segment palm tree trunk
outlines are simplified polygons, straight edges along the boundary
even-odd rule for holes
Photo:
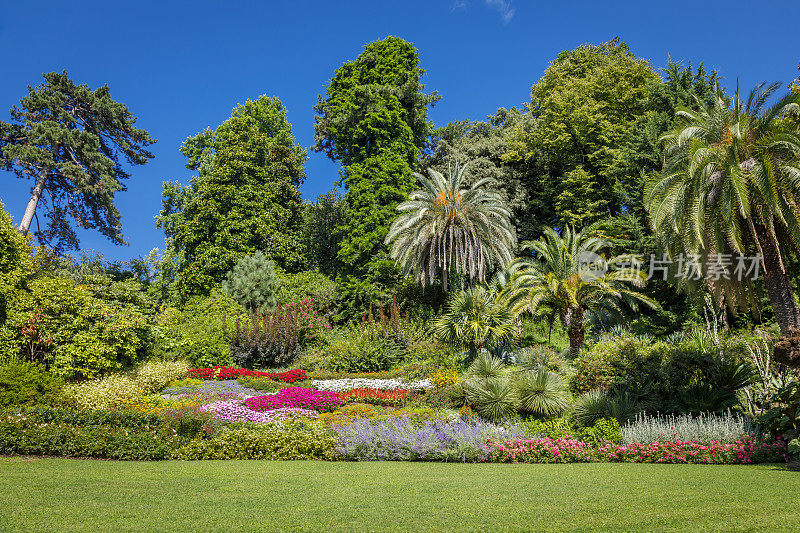
[[[774,315],[783,336],[789,335],[791,328],[800,328],[800,308],[795,298],[790,278],[784,267],[784,262],[779,248],[765,227],[761,225],[754,225],[760,247],[764,269],[764,285],[773,308]]]
[[[562,322],[568,335],[570,347],[570,356],[575,359],[579,354],[580,349],[583,343],[585,335],[584,310],[580,308],[567,308],[562,314]]]
[[[31,196],[21,221],[18,227],[18,232],[24,235],[27,235],[39,200],[42,196],[48,175],[46,170],[42,170],[38,178],[31,194]]]

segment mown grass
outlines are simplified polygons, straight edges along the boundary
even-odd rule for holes
[[[211,461],[203,462],[118,462],[58,459],[0,458],[0,531],[260,531],[287,530],[322,531],[588,531],[797,531],[800,526],[800,474],[777,466],[730,466],[607,464],[531,465],[477,464]]]

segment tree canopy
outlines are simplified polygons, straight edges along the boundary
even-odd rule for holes
[[[51,245],[57,252],[79,249],[80,243],[74,227],[97,230],[115,244],[126,244],[122,232],[120,214],[114,203],[115,194],[125,190],[124,180],[131,176],[123,167],[122,160],[132,165],[143,165],[154,155],[145,148],[156,142],[146,131],[135,127],[136,119],[125,105],[114,100],[107,84],[92,91],[86,84],[76,84],[65,71],[44,74],[44,83],[37,87],[28,86],[28,94],[10,111],[12,123],[0,121],[0,168],[13,171],[18,177],[32,181],[31,197],[18,231],[27,234],[34,217],[37,225],[36,236],[41,244]],[[36,213],[39,203],[45,207],[46,226],[41,227]]]
[[[418,53],[410,42],[391,36],[367,45],[362,53],[353,61],[347,62],[338,69],[315,107],[316,119],[315,150],[323,152],[343,165],[341,176],[345,189],[344,199],[347,206],[338,253],[345,275],[374,275],[382,267],[376,263],[387,262],[387,251],[383,241],[396,214],[395,208],[414,187],[413,171],[417,168],[419,157],[431,129],[426,108],[438,99],[436,93],[426,94],[421,79],[424,72],[420,67]]]
[[[510,143],[509,160],[531,162],[535,167],[535,182],[528,185],[529,190],[538,190],[551,200],[538,215],[541,224],[551,226],[590,223],[604,216],[614,216],[623,212],[627,204],[624,192],[630,181],[638,181],[639,175],[625,172],[624,150],[638,117],[646,112],[648,84],[659,78],[646,61],[635,57],[624,43],[616,39],[599,46],[583,45],[571,51],[562,52],[547,68],[544,75],[533,87],[528,108],[535,125],[531,128],[519,128]]]
[[[200,171],[187,187],[174,182],[165,182],[163,192],[163,206],[157,222],[167,235],[168,251],[175,262],[175,279],[180,297],[208,294],[215,285],[219,284],[240,258],[260,250],[283,268],[289,270],[300,269],[303,255],[300,244],[302,202],[298,188],[305,178],[304,165],[306,154],[296,143],[283,105],[278,98],[262,96],[255,100],[249,100],[234,109],[231,117],[214,130],[207,130],[187,139],[180,150],[188,159],[187,168]]]

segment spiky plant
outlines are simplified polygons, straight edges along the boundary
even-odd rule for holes
[[[501,360],[491,356],[490,354],[482,354],[476,357],[467,370],[467,375],[471,377],[475,377],[483,379],[501,377],[507,374],[507,369],[505,365]]]
[[[647,277],[642,271],[628,266],[633,265],[636,258],[628,255],[621,255],[602,260],[601,253],[611,245],[608,241],[592,234],[592,228],[580,232],[568,226],[561,235],[551,228],[545,228],[543,237],[526,245],[534,251],[536,257],[516,259],[509,268],[513,273],[506,294],[516,314],[526,312],[535,315],[544,309],[557,313],[569,338],[571,355],[576,357],[585,337],[585,323],[587,313],[605,313],[621,317],[623,313],[623,305],[634,308],[640,303],[652,307],[658,306],[653,300],[634,289],[643,285]]]
[[[800,94],[788,94],[769,106],[768,102],[780,85],[776,83],[765,87],[763,83],[752,90],[745,102],[740,99],[738,88],[732,101],[718,88],[713,106],[697,100],[698,111],[682,108],[677,111],[676,127],[661,138],[666,145],[664,171],[647,182],[645,193],[645,201],[653,229],[669,256],[675,261],[681,254],[698,257],[697,265],[704,275],[715,258],[726,257],[732,271],[738,264],[738,259],[758,251],[765,287],[783,336],[800,326],[800,312],[786,267],[786,250],[800,246],[800,122]],[[704,276],[717,300],[733,308],[746,304],[757,312],[749,276]]]
[[[571,415],[574,421],[579,425],[585,427],[589,427],[599,420],[610,415],[612,408],[611,401],[605,392],[600,389],[594,389],[578,397],[573,405]]]
[[[456,164],[450,167],[446,177],[434,169],[428,169],[428,177],[415,173],[422,189],[411,193],[408,200],[396,207],[400,214],[392,224],[385,240],[391,247],[391,257],[404,267],[406,273],[418,277],[424,286],[439,278],[447,292],[449,274],[453,272],[463,274],[473,281],[484,281],[487,270],[491,265],[506,266],[511,260],[513,250],[516,246],[516,236],[510,221],[510,212],[499,192],[491,188],[493,182],[490,178],[479,179],[469,188],[463,188],[463,174],[465,166]]]
[[[468,354],[468,361],[473,361],[483,348],[494,348],[500,345],[511,345],[515,340],[515,326],[514,319],[508,304],[501,296],[483,286],[479,286],[451,295],[446,312],[437,320],[434,327],[437,337],[446,344],[466,350]]]
[[[483,418],[491,422],[497,423],[516,417],[519,401],[518,394],[510,380],[506,378],[492,378],[484,379],[472,378],[465,383],[464,389],[467,403]]]
[[[518,379],[517,387],[520,403],[520,410],[524,413],[542,417],[555,417],[561,415],[568,406],[569,397],[562,380],[558,375],[543,368],[533,371],[524,372]]]

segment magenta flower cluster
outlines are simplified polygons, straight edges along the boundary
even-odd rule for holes
[[[214,414],[215,419],[228,422],[244,422],[265,423],[296,418],[310,418],[314,419],[318,418],[317,412],[312,410],[293,408],[281,408],[270,410],[265,412],[255,411],[247,407],[242,400],[238,399],[227,400],[219,401],[204,405],[200,409]]]
[[[275,394],[250,398],[243,403],[253,411],[266,411],[281,408],[296,408],[313,410],[319,412],[326,412],[333,411],[344,404],[343,400],[335,393],[313,389],[296,387],[289,387],[281,390]]]
[[[786,442],[778,440],[770,442],[759,441],[752,435],[744,435],[732,442],[713,441],[709,442],[679,440],[641,444],[636,443],[625,445],[608,444],[596,447],[568,436],[557,439],[546,438],[534,439],[511,439],[499,441],[488,440],[486,444],[488,462],[551,463],[594,462],[680,463],[707,464],[740,464],[774,462],[785,462],[789,459]]]

